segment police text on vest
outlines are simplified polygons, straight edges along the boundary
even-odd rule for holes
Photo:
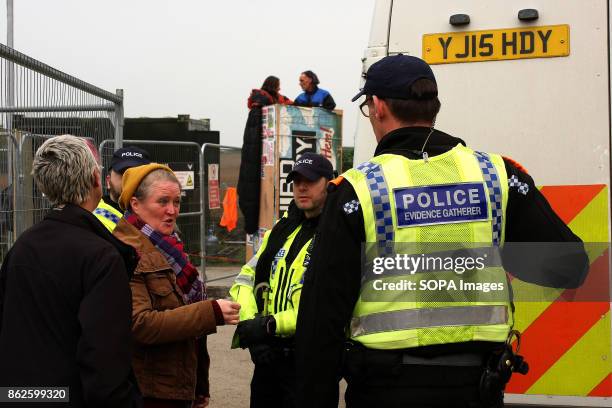
[[[464,222],[484,221],[488,219],[487,197],[483,183],[459,183],[449,184],[400,188],[394,189],[395,207],[398,227],[409,227],[436,224],[444,224]]]

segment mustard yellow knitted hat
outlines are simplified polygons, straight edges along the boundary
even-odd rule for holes
[[[138,188],[144,178],[150,173],[155,170],[160,169],[167,171],[174,174],[170,168],[164,165],[157,163],[151,163],[149,164],[130,168],[125,171],[122,178],[122,192],[119,198],[119,205],[123,210],[127,209],[130,200]]]

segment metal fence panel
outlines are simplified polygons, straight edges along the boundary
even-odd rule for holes
[[[0,43],[0,125],[3,130],[13,131],[17,141],[22,133],[50,136],[65,134],[93,138],[98,146],[105,139],[121,139],[119,132],[122,127],[123,116],[122,91],[118,90],[118,94],[110,93],[64,73],[14,50]]]
[[[123,94],[121,90],[113,94],[60,71],[0,43],[0,256],[4,255],[20,233],[42,219],[50,204],[34,184],[31,175],[31,164],[37,148],[47,139],[56,135],[69,134],[91,139],[96,147],[105,139],[113,139],[118,147],[122,142],[123,114]]]
[[[18,159],[18,146],[13,136],[9,133],[0,133],[0,259],[3,259],[8,250],[14,241],[17,232],[16,225],[16,218],[14,214],[15,205],[14,201],[16,197],[15,190],[16,185],[13,181],[13,176],[16,172],[18,167],[16,163]]]

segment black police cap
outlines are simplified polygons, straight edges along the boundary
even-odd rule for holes
[[[399,55],[387,56],[370,66],[365,76],[366,81],[363,88],[356,96],[352,98],[352,103],[364,95],[375,95],[382,98],[407,99],[417,99],[410,92],[410,88],[414,82],[420,79],[428,79],[436,83],[434,74],[429,65],[421,59],[413,56],[398,54]],[[435,95],[428,95],[428,98],[437,96],[437,92]],[[422,97],[420,99],[426,99]]]
[[[131,146],[118,149],[113,154],[110,165],[110,169],[111,169],[118,173],[122,173],[129,168],[149,164],[151,161],[148,152],[138,147]]]
[[[333,167],[330,161],[323,156],[315,153],[308,152],[301,155],[294,165],[292,170],[287,177],[287,182],[291,182],[298,173],[310,181],[315,181],[322,177],[324,177],[330,181],[333,177]]]

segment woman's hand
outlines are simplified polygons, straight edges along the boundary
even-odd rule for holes
[[[205,408],[209,405],[210,397],[205,397],[201,395],[198,395],[195,400],[192,404],[192,408]]]
[[[231,324],[235,325],[239,323],[239,316],[240,304],[229,300],[223,299],[218,299],[217,302],[222,312],[225,324]]]

